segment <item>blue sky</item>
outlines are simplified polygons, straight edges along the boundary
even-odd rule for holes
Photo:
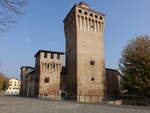
[[[0,33],[0,71],[6,74],[7,76],[12,77],[19,78],[20,74],[20,68],[22,65],[29,66],[34,66],[35,59],[34,58],[34,54],[40,49],[52,50],[57,51],[65,51],[65,40],[63,28],[63,20],[66,15],[73,5],[75,3],[79,3],[79,0],[31,0],[29,4],[26,8],[26,13],[20,19],[17,23],[12,26],[8,32]],[[127,43],[128,41],[136,36],[146,34],[150,35],[150,0],[82,0],[90,4],[90,8],[106,14],[106,22],[104,39],[105,49],[105,59],[106,67],[111,68],[118,69],[118,61],[121,56],[121,52],[123,48]]]

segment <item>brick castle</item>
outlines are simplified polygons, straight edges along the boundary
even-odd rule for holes
[[[103,39],[105,20],[105,14],[95,11],[89,8],[89,5],[83,2],[78,3],[80,4],[75,4],[67,15],[64,20],[64,31],[66,39],[66,53],[53,51],[39,50],[35,55],[35,68],[27,66],[23,66],[21,69],[21,85],[20,96],[27,96],[44,98],[48,98],[54,100],[69,99],[73,99],[82,102],[99,102],[106,98],[106,95],[113,95],[119,93],[119,79],[118,81],[119,74],[117,70],[109,69],[105,69],[104,54]],[[63,65],[63,58],[65,54],[66,62],[64,67]]]

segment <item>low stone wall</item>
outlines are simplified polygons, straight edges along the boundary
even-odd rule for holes
[[[91,103],[99,103],[112,104],[122,105],[123,104],[123,100],[118,100],[120,99],[116,100],[118,99],[114,100],[108,100],[103,96],[96,96],[92,95],[94,96],[78,96],[77,99],[78,102]]]
[[[77,96],[77,101],[79,102],[92,103],[98,103],[103,101],[104,99],[104,97],[102,96],[96,96],[92,95],[94,96]]]
[[[50,95],[40,94],[39,97],[40,98],[44,99],[57,100],[62,100],[60,95]]]
[[[124,99],[111,96],[113,97],[107,97],[107,98],[103,96],[90,95],[86,95],[82,96],[81,95],[76,97],[72,96],[67,97],[69,96],[62,97],[61,95],[51,95],[45,94],[41,94],[40,93],[39,98],[53,100],[61,101],[64,100],[73,100],[78,102],[87,103],[98,103],[109,104],[124,105],[136,105],[145,106],[149,106],[150,104],[150,98],[147,98],[143,100],[139,100],[137,99],[133,100],[129,99]]]
[[[114,104],[119,105],[123,105],[123,100],[116,100],[114,101],[107,101],[106,104]]]
[[[2,90],[0,90],[0,95],[5,95],[6,93],[6,91]]]

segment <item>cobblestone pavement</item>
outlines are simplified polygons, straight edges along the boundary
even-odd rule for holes
[[[114,105],[96,104],[86,104],[73,102],[67,101],[52,101],[37,99],[26,98],[20,97],[14,97],[4,96],[0,96],[0,113],[150,113],[150,108],[145,107],[133,106],[122,106]]]

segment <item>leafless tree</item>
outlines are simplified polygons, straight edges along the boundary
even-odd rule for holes
[[[8,29],[9,26],[11,26],[11,24],[15,23],[19,16],[23,14],[24,14],[24,8],[27,4],[29,0],[0,0],[0,32],[2,32]]]

